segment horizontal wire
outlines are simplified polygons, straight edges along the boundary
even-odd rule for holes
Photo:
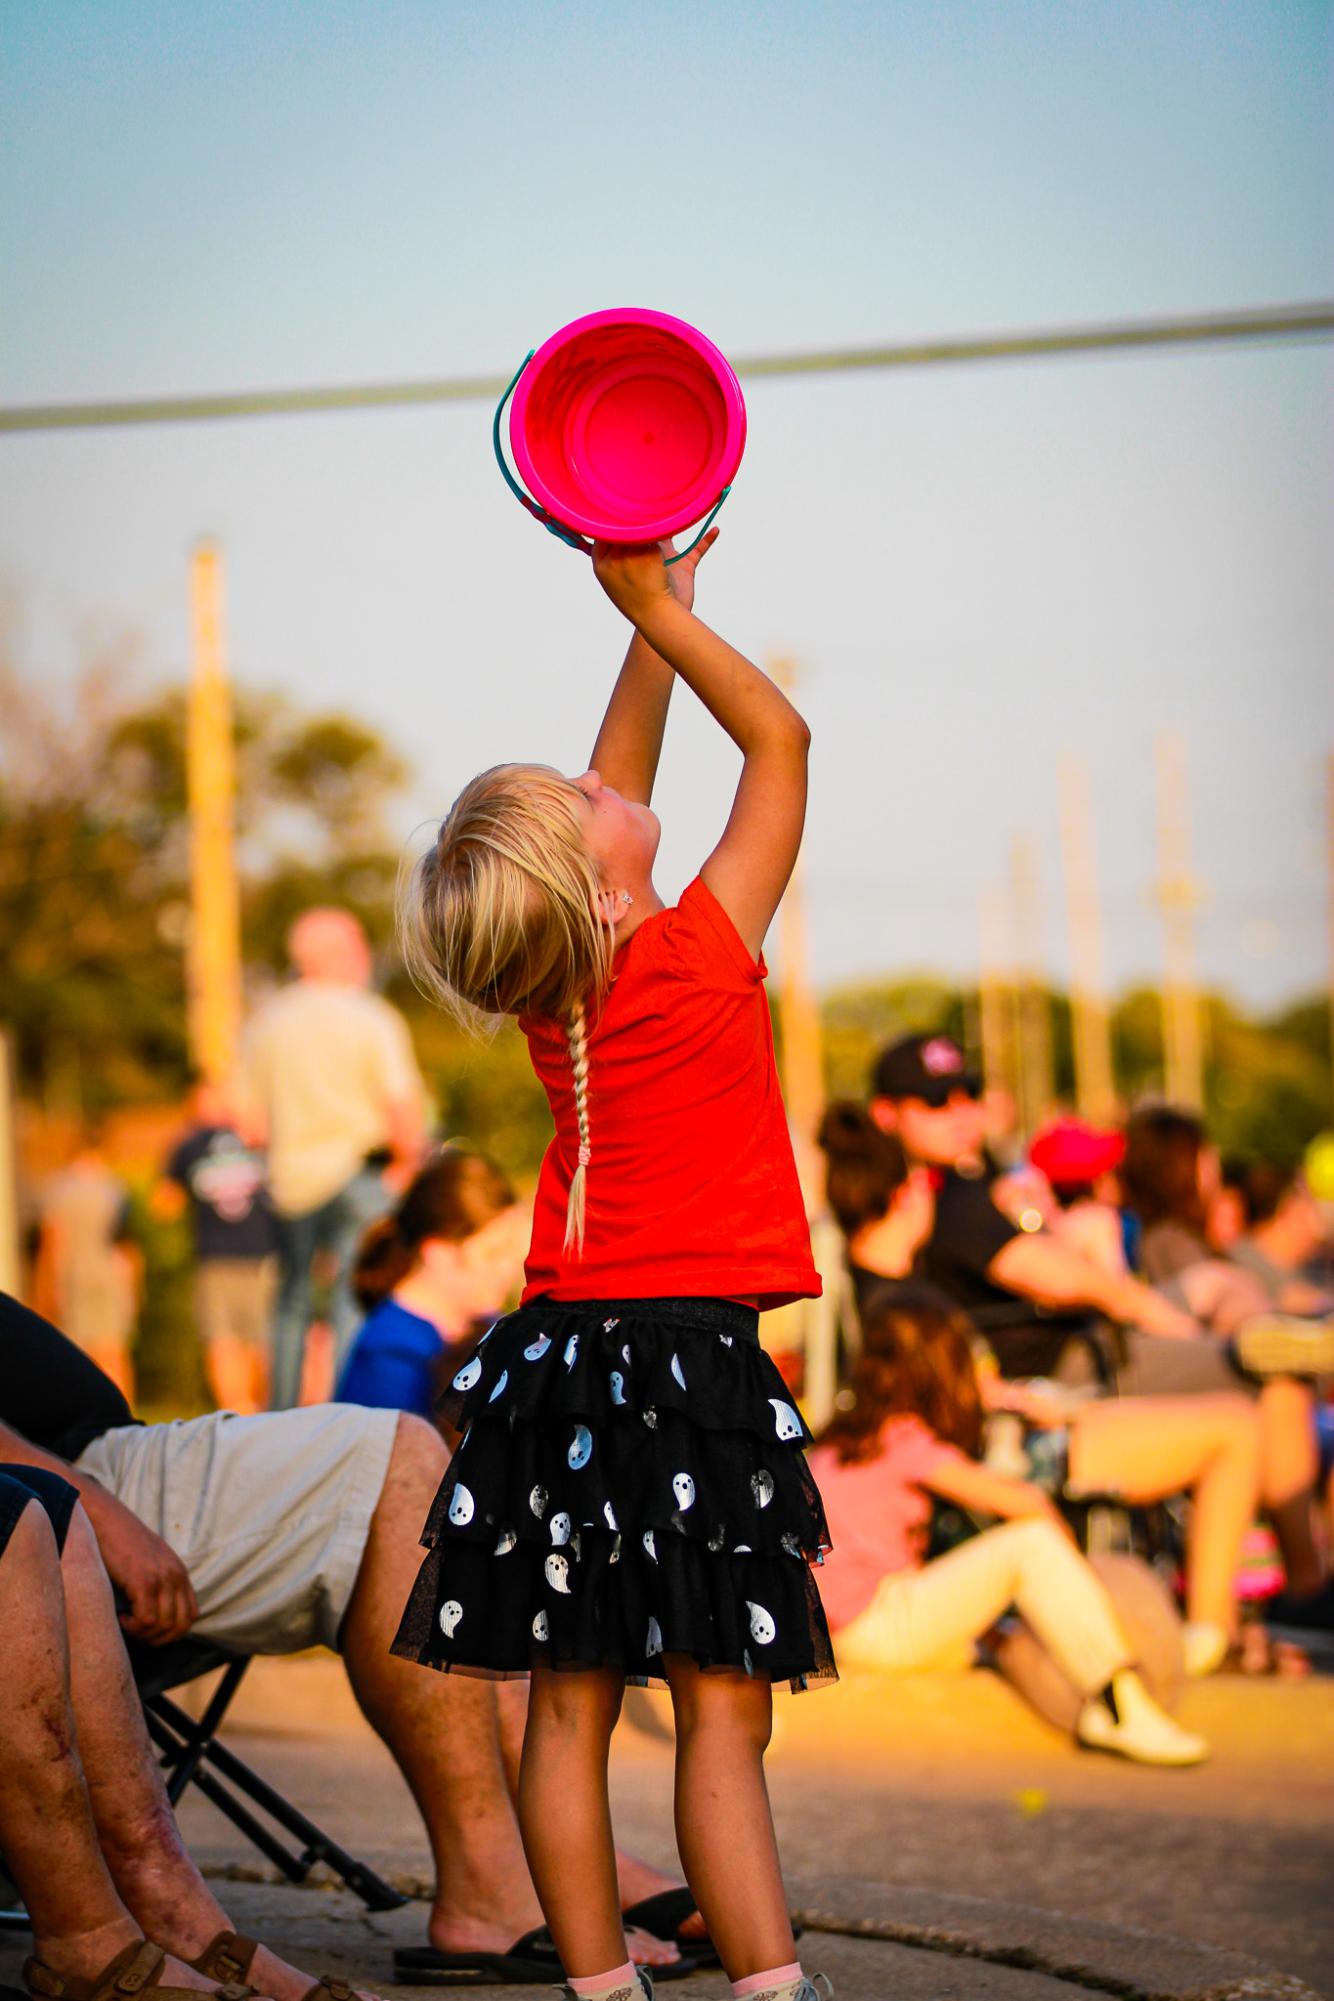
[[[1028,332],[743,357],[734,364],[739,376],[757,379],[1228,343],[1325,338],[1334,332],[1334,300],[1155,320],[1143,320]],[[508,374],[116,400],[0,406],[0,432],[12,434],[419,406],[497,399],[508,385]]]

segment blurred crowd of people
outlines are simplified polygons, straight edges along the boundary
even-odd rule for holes
[[[1150,1556],[1179,1596],[1184,1673],[1302,1671],[1307,1657],[1294,1636],[1331,1629],[1334,1532],[1334,1194],[1298,1161],[1222,1160],[1194,1112],[1149,1102],[1105,1130],[1068,1114],[1052,1119],[1018,1155],[958,1044],[940,1034],[905,1036],[878,1054],[864,1100],[830,1103],[819,1134],[842,1263],[824,1277],[842,1300],[839,1399],[814,1455],[835,1539],[821,1586],[843,1661],[898,1670],[987,1651],[1023,1685],[1103,1686],[1163,1610],[1133,1596],[1128,1572],[1086,1560],[1090,1520],[1118,1522],[1125,1547]],[[151,1201],[160,1219],[188,1215],[193,1240],[195,1320],[216,1405],[231,1412],[286,1411],[301,1403],[306,1339],[318,1309],[333,1333],[324,1397],[430,1420],[442,1384],[517,1290],[527,1235],[527,1210],[504,1173],[470,1146],[427,1147],[426,1099],[405,1022],[370,989],[371,957],[362,928],[345,911],[310,910],[291,929],[292,980],[255,1015],[234,1093],[200,1080]],[[34,1302],[130,1398],[130,1346],[141,1267],[127,1228],[127,1194],[91,1131],[44,1196]],[[1144,1711],[1146,1756],[1159,1712]]]

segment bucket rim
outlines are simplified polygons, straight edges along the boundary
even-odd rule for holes
[[[726,419],[716,490],[691,495],[689,506],[646,521],[633,539],[649,543],[675,535],[709,513],[733,481],[744,450],[747,423],[744,398],[737,375],[722,351],[702,331],[678,317],[655,309],[640,307],[611,307],[586,314],[557,329],[534,352],[522,372],[513,393],[509,422],[511,450],[527,486],[546,511],[563,525],[593,539],[626,543],[625,524],[582,512],[549,488],[527,450],[525,423],[529,399],[546,365],[570,343],[599,327],[621,325],[641,326],[674,335],[698,355],[715,376],[723,397]]]

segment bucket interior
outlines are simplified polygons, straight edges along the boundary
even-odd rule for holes
[[[704,358],[685,341],[661,329],[631,324],[587,329],[549,356],[530,385],[523,416],[523,439],[515,438],[516,456],[527,457],[532,479],[554,514],[587,532],[634,537],[672,532],[661,525],[670,516],[682,527],[708,510],[735,468],[726,466],[730,411],[721,385]]]

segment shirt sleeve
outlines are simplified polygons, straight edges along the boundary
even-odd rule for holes
[[[947,1466],[967,1464],[967,1456],[956,1447],[941,1438],[918,1417],[908,1417],[893,1425],[889,1450],[892,1455],[895,1474],[903,1483],[926,1487],[934,1475]]]
[[[763,957],[753,958],[728,914],[700,876],[695,878],[684,892],[664,928],[664,942],[684,970],[701,984],[729,991],[750,991],[766,979],[768,970]]]

